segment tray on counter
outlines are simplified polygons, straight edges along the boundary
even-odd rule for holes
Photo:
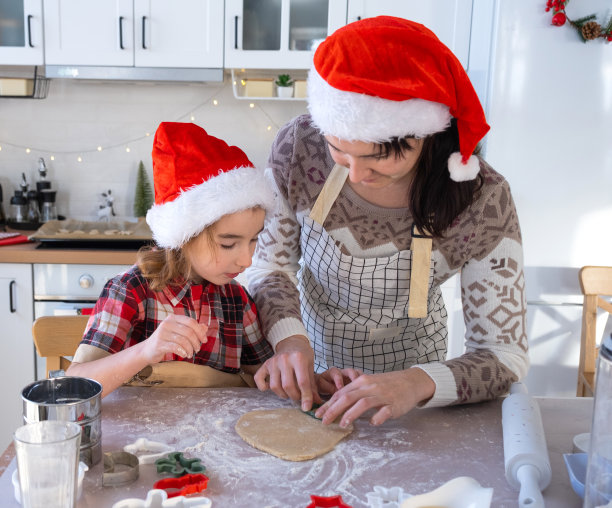
[[[50,221],[44,224],[28,238],[47,244],[60,244],[65,247],[73,244],[82,246],[103,244],[107,243],[115,245],[126,244],[138,244],[143,245],[152,241],[152,233],[145,221],[143,220],[137,222],[123,221],[108,222],[84,221],[72,219],[58,221]]]

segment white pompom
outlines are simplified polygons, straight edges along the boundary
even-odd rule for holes
[[[480,169],[480,165],[478,157],[471,155],[465,165],[462,161],[462,156],[460,152],[453,152],[448,159],[448,167],[451,179],[457,182],[467,181],[475,179],[478,174]]]

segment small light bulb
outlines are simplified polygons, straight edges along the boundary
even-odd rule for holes
[[[195,117],[192,115],[190,118],[190,119],[193,123],[195,121]]]
[[[149,137],[150,135],[150,133],[148,132],[146,132],[146,136]]]
[[[233,83],[234,86],[238,83],[234,80]]]
[[[99,152],[102,151],[102,147],[100,146],[98,146],[97,149]]]
[[[241,85],[244,86],[246,85],[246,82],[243,78],[241,81]]]
[[[270,126],[267,126],[267,130],[270,131],[271,131],[272,127],[273,126],[268,125]]]
[[[250,108],[254,108],[255,106],[255,104],[254,103],[250,103],[249,106]]]
[[[0,150],[1,152],[2,148],[0,145]]]
[[[26,148],[26,153],[30,154],[29,153],[31,152],[30,148]]]
[[[130,152],[130,147],[126,147],[126,152],[130,153],[128,152]]]
[[[216,106],[218,105],[218,100],[216,99],[213,100],[213,105]]]
[[[53,155],[51,155],[50,158],[51,161],[54,161],[55,160],[55,156]]]
[[[82,162],[82,157],[80,156],[77,157],[77,162],[80,162],[78,163]]]

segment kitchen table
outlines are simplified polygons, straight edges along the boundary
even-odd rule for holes
[[[494,488],[492,507],[516,507],[518,495],[505,480],[501,416],[501,400],[470,405],[414,410],[398,419],[388,421],[380,427],[371,427],[366,418],[356,420],[354,432],[329,453],[319,458],[303,462],[288,462],[252,448],[235,433],[234,426],[240,416],[250,410],[292,406],[292,402],[279,399],[271,393],[248,388],[216,389],[198,389],[121,387],[102,401],[102,447],[105,452],[119,450],[140,437],[167,443],[187,456],[201,458],[210,479],[206,494],[217,508],[246,507],[306,507],[312,495],[341,495],[344,501],[355,508],[367,506],[366,495],[376,485],[387,487],[398,486],[413,494],[427,492],[458,476],[471,476],[483,486]],[[592,398],[537,398],[543,417],[552,469],[552,482],[543,494],[548,507],[581,507],[581,500],[571,489],[562,454],[572,451],[572,436],[590,430]],[[134,497],[143,499],[158,477],[154,465],[141,465],[139,480],[124,487],[102,487],[103,466],[101,462],[86,473],[79,507],[109,507],[118,500]],[[0,498],[4,507],[19,506],[13,498],[11,476],[16,466],[13,447],[9,446],[0,460]]]

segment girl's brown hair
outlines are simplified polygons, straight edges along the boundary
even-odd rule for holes
[[[445,130],[424,138],[421,154],[414,169],[414,175],[409,192],[409,206],[415,226],[422,231],[426,231],[434,237],[442,237],[445,230],[452,225],[457,216],[472,204],[475,194],[483,186],[483,178],[479,173],[474,180],[459,182],[451,180],[448,168],[448,159],[451,153],[459,151],[459,138],[455,119],[451,119],[451,125]],[[413,150],[406,138],[396,138],[380,145],[380,156],[385,157],[392,155],[402,158],[404,150]],[[474,153],[480,152],[478,146]]]
[[[141,248],[137,254],[137,259],[136,263],[142,274],[149,284],[152,290],[159,291],[170,285],[182,285],[194,276],[192,266],[188,259],[187,252],[192,248],[195,241],[200,235],[206,235],[209,246],[214,257],[217,252],[214,236],[214,224],[204,229],[200,234],[191,239],[178,249],[162,249],[150,246]]]

